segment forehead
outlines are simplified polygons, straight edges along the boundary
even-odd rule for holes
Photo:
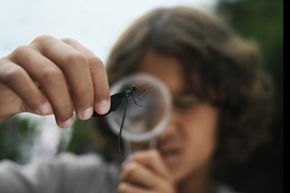
[[[151,74],[159,79],[164,83],[165,83],[173,95],[177,94],[182,91],[184,86],[183,75],[181,64],[175,57],[166,55],[162,55],[152,50],[148,50],[144,55],[140,61],[137,71]]]

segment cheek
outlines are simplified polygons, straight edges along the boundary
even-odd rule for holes
[[[183,139],[184,161],[187,163],[188,167],[193,167],[190,169],[194,170],[205,163],[207,163],[211,157],[215,149],[216,145],[216,140],[217,118],[217,113],[208,108],[208,110],[204,109],[204,110],[197,113],[194,112],[184,115],[181,122],[182,126],[180,130],[180,134],[184,140]]]

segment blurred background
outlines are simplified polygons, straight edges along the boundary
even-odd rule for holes
[[[283,1],[245,0],[147,0],[143,2],[131,0],[125,0],[121,2],[110,0],[59,0],[28,0],[24,1],[14,0],[6,1],[0,0],[0,56],[7,54],[20,45],[27,44],[40,34],[49,34],[59,38],[70,37],[78,40],[94,52],[105,62],[112,46],[120,35],[132,21],[149,10],[157,7],[181,5],[195,7],[210,12],[215,12],[226,20],[239,34],[247,39],[256,41],[261,50],[261,70],[266,70],[274,80],[275,94],[273,101],[274,112],[270,126],[270,132],[271,136],[268,143],[258,149],[250,159],[242,163],[235,163],[224,160],[218,165],[214,174],[219,181],[225,182],[241,192],[252,193],[278,193],[283,192]],[[56,126],[53,116],[41,117],[23,113],[8,120],[0,125],[0,160],[9,159],[24,164],[37,157],[50,156],[66,151],[78,154],[82,154],[95,151],[99,152],[105,142],[95,131],[92,121],[76,121],[72,128],[64,130]]]

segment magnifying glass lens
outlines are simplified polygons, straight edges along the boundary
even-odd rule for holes
[[[122,136],[125,140],[129,141],[138,142],[149,140],[159,134],[165,127],[168,121],[171,110],[171,99],[170,94],[166,86],[160,81],[154,77],[150,75],[146,74],[136,74],[125,78],[119,81],[112,86],[111,90],[112,94],[124,92],[128,94],[128,97],[124,97],[122,102],[118,109],[114,112],[109,114],[106,118],[109,124],[115,133],[118,134],[123,121],[123,132]]]

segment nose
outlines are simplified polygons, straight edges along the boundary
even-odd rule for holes
[[[158,139],[158,144],[160,143],[164,143],[169,140],[173,138],[176,133],[179,126],[179,119],[180,113],[179,113],[174,110],[173,110],[171,114],[170,118],[167,125],[166,124],[166,128],[159,134]]]

